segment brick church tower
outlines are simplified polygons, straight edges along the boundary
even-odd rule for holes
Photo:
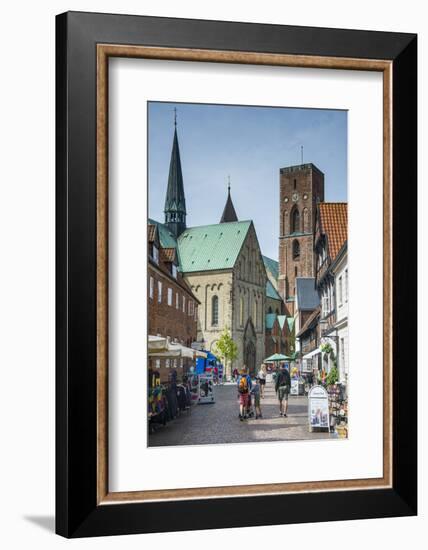
[[[315,277],[315,271],[313,245],[316,208],[317,202],[324,202],[324,174],[312,163],[280,168],[280,226],[279,249],[279,276],[278,287],[279,293],[286,303],[290,314],[294,313],[295,283],[296,277]]]

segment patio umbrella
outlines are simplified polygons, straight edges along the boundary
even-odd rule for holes
[[[291,357],[281,354],[276,353],[272,355],[264,360],[264,363],[275,363],[283,361],[289,360],[292,358]]]

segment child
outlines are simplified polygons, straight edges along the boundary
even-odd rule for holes
[[[249,399],[251,388],[251,380],[250,376],[246,373],[246,367],[244,366],[238,379],[237,387],[238,387],[239,402],[240,408],[239,415],[239,419],[242,421],[247,418],[247,412]]]
[[[251,393],[254,397],[254,402],[256,417],[256,419],[261,418],[262,418],[260,403],[261,388],[260,383],[260,378],[256,377],[256,383],[253,387],[252,386]]]

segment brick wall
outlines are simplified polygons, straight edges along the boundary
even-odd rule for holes
[[[313,233],[317,202],[324,202],[324,175],[310,163],[298,166],[280,169],[280,207],[279,211],[280,219],[279,266],[279,293],[284,300],[295,294],[295,277],[315,277],[313,246]],[[300,254],[297,259],[293,258],[293,241],[299,242]],[[293,227],[294,213],[297,209],[299,216],[298,228]]]
[[[182,275],[178,273],[178,282],[150,263],[148,269],[148,331],[150,335],[159,335],[170,338],[189,347],[197,338],[197,302],[191,292],[179,284]],[[193,361],[189,359],[178,359],[169,361],[169,367],[177,367],[179,379],[184,371]],[[169,370],[167,361],[163,359],[156,363],[150,359],[151,366],[160,368],[162,382],[167,381]],[[159,303],[159,282],[162,283],[161,299]],[[169,306],[168,296],[172,298]],[[184,312],[183,309],[183,298],[184,300]],[[177,295],[178,297],[178,308],[177,305]]]

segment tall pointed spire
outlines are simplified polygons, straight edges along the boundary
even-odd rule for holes
[[[165,218],[165,223],[173,234],[177,237],[183,232],[186,227],[186,208],[182,173],[177,131],[177,112],[174,108],[174,133],[170,164],[167,190],[164,208]]]
[[[230,175],[228,178],[228,196],[220,222],[221,223],[235,222],[239,220],[238,219],[231,197],[230,190]]]

